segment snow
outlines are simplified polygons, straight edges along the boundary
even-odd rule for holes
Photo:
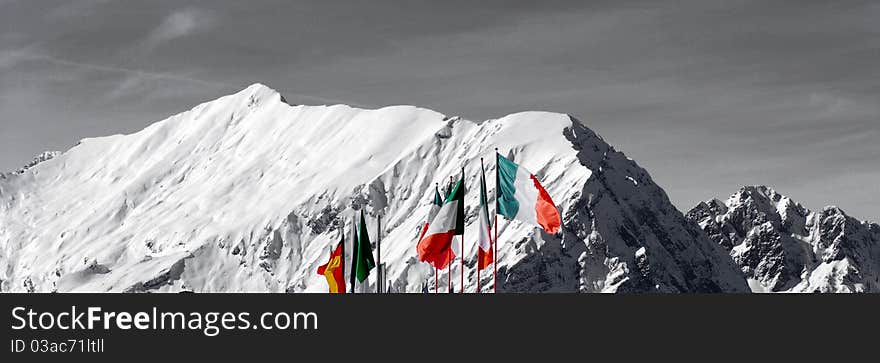
[[[638,258],[643,257],[645,256],[647,251],[645,247],[640,247],[640,248],[636,250],[635,255]]]
[[[479,123],[412,106],[393,106],[369,111],[344,105],[289,106],[276,91],[258,83],[240,92],[205,103],[132,134],[85,139],[66,152],[35,164],[23,173],[0,179],[0,291],[224,292],[231,291],[326,292],[326,280],[315,272],[343,229],[350,244],[354,211],[365,209],[372,241],[377,241],[375,216],[382,215],[382,259],[392,291],[420,292],[426,281],[433,290],[434,270],[416,259],[415,242],[433,195],[433,186],[463,172],[468,190],[476,190],[482,158],[493,195],[494,147],[534,173],[559,205],[567,230],[559,236],[550,236],[518,221],[501,221],[499,228],[499,274],[504,280],[501,291],[636,291],[646,285],[657,291],[690,291],[708,286],[717,291],[745,291],[748,286],[723,251],[703,236],[694,241],[687,222],[643,169],[569,115],[546,112],[522,112]],[[472,260],[476,253],[478,193],[466,193],[465,270],[467,291],[474,291],[476,283]],[[451,266],[456,291],[460,290],[460,261]],[[617,233],[628,229],[639,245],[633,246]],[[439,280],[444,292],[447,280],[445,271]],[[699,281],[686,281],[683,276],[696,276]]]
[[[223,262],[226,254],[214,247],[240,245],[244,251],[255,251],[278,230],[293,238],[302,226],[286,224],[288,214],[299,205],[337,201],[382,172],[442,126],[442,114],[405,105],[373,110],[360,110],[345,106],[290,106],[281,102],[279,93],[259,84],[234,95],[198,106],[191,111],[169,118],[132,135],[87,139],[60,157],[40,164],[38,176],[33,174],[12,182],[2,200],[11,207],[4,221],[7,251],[17,258],[16,274],[38,275],[47,271],[81,271],[86,260],[95,260],[112,267],[110,272],[91,278],[89,282],[75,288],[89,291],[124,290],[186,258],[188,262],[206,253]],[[247,281],[233,290],[278,290],[283,282],[253,273],[241,277]],[[283,253],[287,257],[302,255],[305,260],[315,260],[318,249],[306,251],[288,247]],[[229,264],[259,265],[259,253],[254,253]],[[51,273],[36,285],[50,291],[56,283]],[[45,251],[53,251],[57,259],[42,261]],[[396,133],[385,132],[375,125],[379,122]],[[17,242],[23,244],[21,252],[9,247]],[[156,241],[155,245],[147,249],[144,241]]]
[[[749,287],[753,293],[764,293],[773,292],[768,290],[759,281],[751,278],[748,278],[747,280]]]
[[[865,285],[860,283],[851,284],[851,285],[845,283],[846,276],[850,274],[853,267],[848,257],[838,261],[824,262],[820,264],[810,273],[809,278],[804,281],[792,290],[796,292],[809,292],[816,291],[828,293],[831,292],[845,292],[849,293],[856,292],[866,292]]]

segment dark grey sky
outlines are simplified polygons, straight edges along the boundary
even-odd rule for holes
[[[343,103],[372,107],[394,104],[413,104],[472,119],[492,118],[523,110],[545,110],[572,113],[650,171],[682,210],[712,196],[725,197],[745,184],[767,184],[815,209],[833,203],[859,218],[880,220],[880,3],[873,1],[565,1],[226,1],[0,0],[0,170],[12,170],[46,149],[66,150],[81,138],[136,131],[153,122],[259,81],[277,89],[291,102],[312,104]]]

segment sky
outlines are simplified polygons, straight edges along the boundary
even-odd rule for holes
[[[390,1],[238,1],[0,0],[0,170],[14,170],[45,150],[67,150],[82,138],[135,132],[159,120],[259,82],[280,91],[290,103],[302,104],[346,104],[371,108],[408,103],[479,121],[528,109],[571,113],[649,171],[681,210],[686,211],[703,199],[726,198],[744,185],[765,184],[813,209],[835,204],[859,219],[880,220],[880,1],[504,1],[412,0]]]

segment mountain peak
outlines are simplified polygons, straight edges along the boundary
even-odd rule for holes
[[[231,97],[239,100],[243,104],[252,107],[259,105],[268,103],[272,101],[278,101],[286,103],[280,93],[276,90],[262,83],[255,83],[227,97]]]
[[[734,202],[747,199],[762,199],[770,201],[778,201],[784,197],[773,189],[765,185],[747,185],[742,187],[741,187],[739,191],[731,196],[729,201]]]
[[[880,227],[848,216],[838,207],[828,206],[815,213],[766,186],[743,186],[724,203],[725,208],[713,208],[706,202],[701,203],[688,212],[687,217],[698,224],[713,240],[727,250],[749,280],[754,291],[845,292],[880,292]]]
[[[827,205],[829,206],[825,206],[822,210],[822,213],[826,215],[842,215],[847,216],[846,212],[837,206],[833,205]]]
[[[766,185],[745,185],[740,188],[740,191],[744,192],[755,193],[764,193],[772,189]]]
[[[269,94],[267,95],[275,94],[279,94],[278,91],[262,83],[257,82],[250,85],[235,94],[245,94],[249,95],[262,94]]]

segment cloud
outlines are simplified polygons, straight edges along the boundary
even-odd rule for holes
[[[27,57],[27,53],[23,51],[15,49],[17,50],[0,50],[0,69],[10,68],[16,65]]]
[[[96,8],[112,0],[79,0],[75,1],[66,2],[55,8],[50,10],[47,14],[48,17],[52,19],[62,19],[76,17],[82,17],[90,15]],[[0,4],[2,4],[2,0],[0,0]]]
[[[7,69],[11,69],[23,62],[35,58],[37,55],[37,50],[40,48],[38,43],[32,43],[23,47],[0,49],[0,70]]]
[[[230,84],[219,82],[208,81],[190,77],[169,73],[147,71],[122,67],[81,62],[58,58],[43,54],[22,51],[15,53],[13,57],[16,61],[27,60],[43,61],[54,64],[79,68],[93,71],[117,73],[122,73],[148,79],[158,79],[173,80],[194,83],[209,86],[229,86]]]
[[[197,86],[208,87],[212,89],[237,90],[245,86],[231,82],[215,81],[202,79],[176,73],[160,72],[137,69],[111,65],[75,61],[52,56],[35,51],[36,45],[12,50],[0,50],[0,69],[10,69],[24,62],[43,62],[59,66],[71,67],[86,71],[117,74],[123,77],[113,89],[105,95],[105,99],[118,99],[143,89],[147,83],[158,81],[173,81],[186,83]],[[328,104],[346,104],[358,107],[376,107],[371,104],[358,103],[345,100],[301,93],[275,88],[290,101],[297,102],[316,102]],[[69,78],[73,77],[75,73],[65,73],[64,75]]]
[[[150,51],[163,44],[189,35],[197,31],[209,28],[213,22],[213,18],[208,12],[193,8],[188,8],[175,11],[163,19],[163,21],[147,35],[140,44],[141,51]]]

